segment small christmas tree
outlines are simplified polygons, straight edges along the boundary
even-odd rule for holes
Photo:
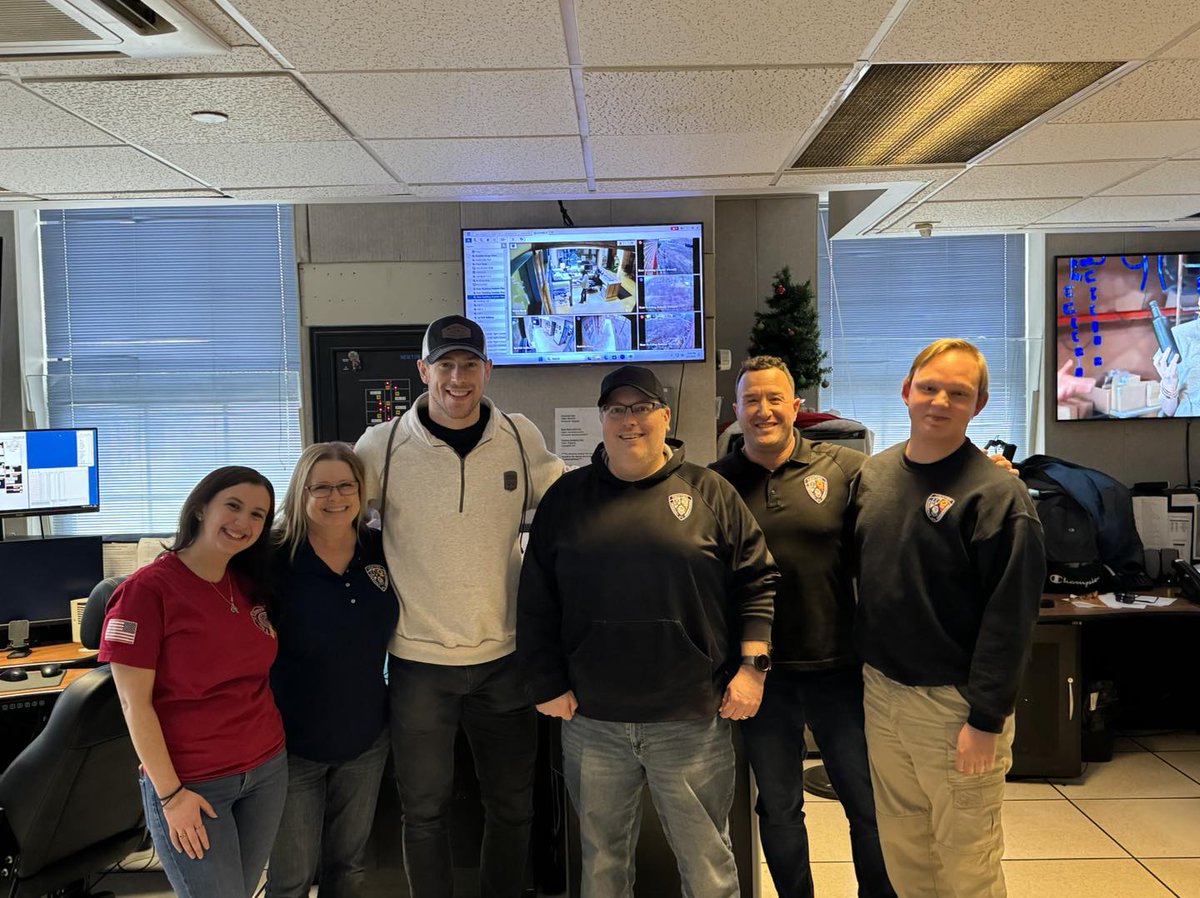
[[[816,386],[829,387],[823,376],[833,369],[821,365],[828,354],[820,348],[820,333],[817,311],[809,281],[798,287],[792,282],[789,268],[785,267],[775,275],[772,294],[767,300],[769,311],[755,313],[755,323],[751,332],[748,352],[752,355],[772,355],[781,358],[787,365],[795,380],[797,391]]]

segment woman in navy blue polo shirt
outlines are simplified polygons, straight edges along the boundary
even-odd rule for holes
[[[389,581],[379,532],[364,527],[365,474],[360,460],[346,443],[321,443],[306,448],[293,471],[276,530],[277,596],[272,615],[278,634],[278,653],[270,680],[285,725],[290,782],[283,817],[269,862],[267,898],[306,897],[319,866],[321,898],[344,898],[361,894],[363,859],[388,750],[387,693],[383,672],[387,644],[398,619],[398,604]]]

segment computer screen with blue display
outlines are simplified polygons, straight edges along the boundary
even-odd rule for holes
[[[489,356],[495,365],[534,365],[608,362],[699,361],[704,359],[704,308],[702,227],[701,223],[619,226],[463,230],[465,313],[485,330]]]
[[[97,450],[97,433],[96,428],[0,431],[0,517],[26,516],[99,511],[99,480]]]

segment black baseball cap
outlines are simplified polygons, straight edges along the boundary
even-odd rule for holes
[[[658,401],[664,401],[665,390],[652,370],[644,367],[633,365],[625,365],[609,373],[602,381],[600,396],[597,403],[598,407],[604,405],[608,397],[614,390],[625,386],[635,388],[651,399]]]
[[[450,315],[438,319],[429,325],[423,338],[422,357],[426,363],[431,363],[452,351],[461,350],[469,352],[487,362],[485,335],[481,327],[475,322],[463,316],[457,315]]]

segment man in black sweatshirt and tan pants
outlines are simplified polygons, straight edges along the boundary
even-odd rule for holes
[[[1046,563],[1040,522],[1021,481],[993,463],[966,438],[967,424],[987,403],[987,362],[972,343],[942,338],[919,352],[900,390],[911,420],[910,439],[866,460],[850,508],[858,570],[857,648],[864,661],[866,731],[880,838],[890,879],[900,898],[999,898],[1007,895],[1000,861],[1003,854],[1001,814],[1005,774],[1011,765],[1014,703],[1036,622]]]

